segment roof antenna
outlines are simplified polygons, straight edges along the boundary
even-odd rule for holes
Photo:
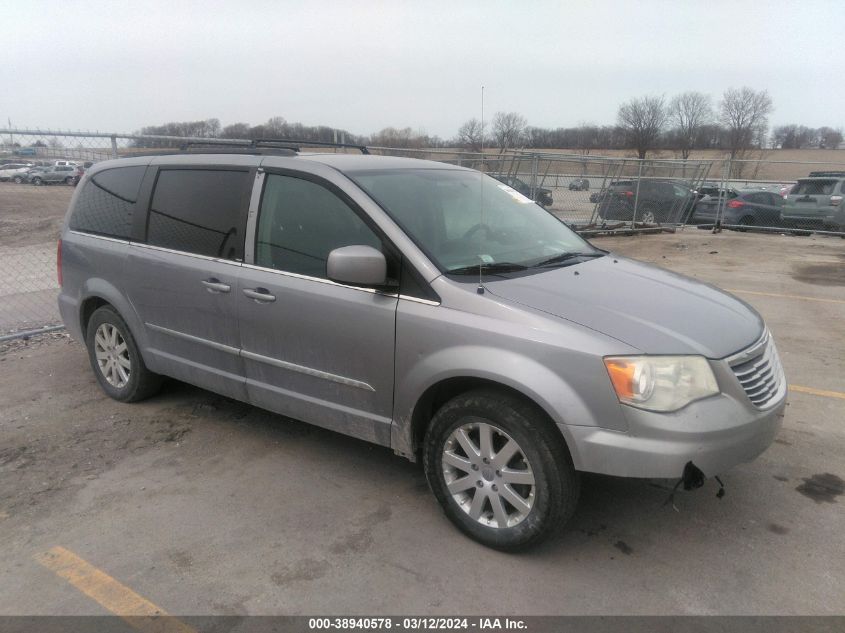
[[[484,168],[484,87],[482,84],[481,89],[481,139],[480,143],[481,149],[480,191],[480,218],[482,225],[484,219],[483,214],[484,210],[483,206]],[[477,294],[481,295],[485,292],[483,284],[483,266],[484,262],[483,258],[479,255],[479,284],[477,288]]]

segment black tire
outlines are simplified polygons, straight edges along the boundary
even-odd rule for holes
[[[748,215],[741,217],[738,224],[742,227],[747,227],[755,225],[755,217]],[[746,231],[748,229],[740,228],[736,230],[742,231]]]
[[[73,177],[66,177],[64,183],[65,181],[65,184],[70,186],[75,184],[75,178]]]
[[[17,184],[21,184],[23,181],[22,177],[18,176],[16,176],[13,178],[13,182]]]
[[[116,400],[123,402],[136,402],[147,398],[157,393],[161,385],[162,377],[148,370],[139,351],[136,343],[126,323],[114,308],[110,306],[104,306],[97,309],[91,316],[88,323],[86,334],[86,344],[92,368],[101,387],[107,395]],[[110,383],[97,361],[95,349],[95,338],[98,328],[105,324],[112,326],[118,331],[125,344],[131,366],[128,379],[124,385],[118,387]]]
[[[43,181],[42,180],[41,178],[35,178],[32,180],[32,184],[36,186],[41,186]]]
[[[512,395],[487,389],[479,389],[457,396],[442,406],[432,419],[424,441],[423,459],[426,476],[432,491],[449,519],[466,535],[489,547],[504,551],[516,551],[538,543],[569,520],[576,508],[580,490],[580,481],[561,433],[545,414],[530,403]],[[534,480],[533,505],[520,521],[511,526],[502,528],[483,524],[469,515],[448,490],[444,472],[443,454],[452,433],[471,421],[480,421],[503,431],[515,441],[530,467]],[[492,473],[487,473],[482,476],[488,480],[485,484],[496,490]],[[472,487],[473,498],[479,491]],[[495,477],[501,476],[496,469]]]

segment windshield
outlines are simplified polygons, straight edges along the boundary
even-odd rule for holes
[[[470,266],[512,264],[521,267],[535,266],[564,253],[581,252],[593,254],[598,252],[556,218],[508,185],[475,171],[423,169],[352,173],[350,177],[377,201],[442,270],[449,272]]]

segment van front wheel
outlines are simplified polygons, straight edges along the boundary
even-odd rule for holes
[[[465,534],[487,546],[506,551],[518,550],[537,543],[565,524],[574,512],[579,494],[579,480],[561,433],[548,418],[531,404],[511,395],[488,390],[476,390],[456,397],[445,404],[435,415],[426,436],[424,447],[424,465],[429,484],[449,519]]]

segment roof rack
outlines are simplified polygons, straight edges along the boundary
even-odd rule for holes
[[[363,154],[369,154],[369,150],[366,145],[351,144],[320,141],[314,141],[291,139],[257,139],[253,141],[256,146],[278,144],[282,144],[286,146],[290,146],[297,151],[302,147],[324,147],[349,148],[358,150]]]
[[[845,171],[811,171],[807,177],[845,177]]]
[[[281,153],[285,155],[294,155],[301,150],[301,147],[331,147],[356,149],[363,154],[369,154],[369,150],[365,145],[289,139],[265,139],[243,140],[211,140],[205,141],[192,140],[183,144],[179,148],[183,151],[189,151],[196,148],[203,148],[204,153],[232,153],[246,150],[252,153],[266,154]],[[206,149],[210,146],[214,146],[213,150]]]

